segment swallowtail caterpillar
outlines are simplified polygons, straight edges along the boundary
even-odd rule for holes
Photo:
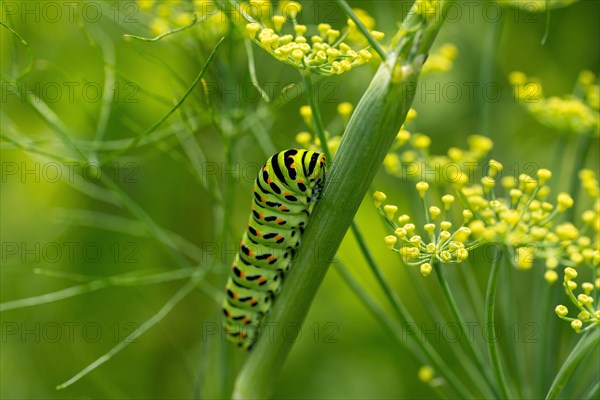
[[[261,169],[255,181],[251,212],[247,229],[242,238],[239,250],[232,264],[231,273],[226,286],[226,293],[223,305],[225,320],[224,326],[228,339],[243,348],[250,349],[257,338],[258,328],[264,316],[269,312],[275,298],[281,289],[284,276],[291,266],[294,253],[300,244],[300,239],[308,221],[315,202],[320,196],[325,180],[325,155],[316,152],[300,149],[291,149],[277,153],[269,158]]]

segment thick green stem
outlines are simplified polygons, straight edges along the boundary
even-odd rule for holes
[[[330,264],[367,190],[405,119],[414,98],[417,81],[425,56],[442,24],[446,7],[442,6],[438,17],[430,24],[419,15],[409,14],[406,23],[418,23],[418,28],[407,33],[390,52],[386,62],[381,64],[369,87],[363,96],[350,120],[328,174],[322,198],[316,205],[303,236],[303,245],[294,258],[294,266],[286,278],[285,287],[273,307],[271,313],[263,325],[263,332],[268,328],[271,334],[260,337],[237,378],[233,398],[265,398],[271,394],[278,374],[295,340],[289,333],[300,327]],[[421,39],[416,42],[417,31],[421,33]],[[463,386],[461,393],[469,393]]]
[[[546,397],[546,400],[557,399],[565,385],[583,359],[594,350],[594,349],[600,342],[600,329],[594,329],[587,333],[580,339],[575,347],[574,347],[556,376]]]
[[[474,346],[474,342],[467,331],[465,321],[460,312],[442,270],[442,266],[438,264],[434,267],[438,281],[450,310],[455,321],[459,326],[462,337],[466,338],[466,345],[465,347],[472,361],[474,361],[480,370],[479,371],[484,377],[485,382],[494,393],[494,397],[498,397],[498,394],[490,376],[488,367],[482,357],[480,352],[477,351]]]
[[[493,257],[486,295],[485,320],[487,345],[497,383],[503,398],[513,398],[509,393],[508,387],[499,356],[496,342],[495,321],[495,304],[497,287],[500,268],[500,259],[503,253],[496,251]]]

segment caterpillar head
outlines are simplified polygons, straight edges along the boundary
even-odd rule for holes
[[[308,163],[305,169],[308,173],[307,179],[309,183],[309,187],[312,189],[312,193],[309,199],[309,202],[313,202],[320,199],[324,184],[325,184],[326,168],[326,162],[324,154],[309,151],[305,159],[305,164]]]

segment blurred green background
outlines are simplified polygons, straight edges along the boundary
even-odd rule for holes
[[[194,90],[182,107],[148,140],[103,166],[102,175],[112,178],[149,218],[198,247],[200,265],[217,262],[205,279],[206,285],[187,296],[157,325],[101,367],[62,392],[54,389],[145,323],[182,286],[184,281],[130,287],[114,286],[51,303],[2,312],[0,394],[1,398],[217,398],[230,383],[244,356],[219,338],[220,308],[215,296],[222,288],[248,216],[254,173],[271,149],[261,134],[269,136],[275,151],[295,146],[294,135],[307,129],[297,110],[307,102],[305,96],[290,96],[287,102],[264,103],[250,84],[243,32],[231,32],[204,76],[205,83]],[[33,59],[31,72],[18,83],[11,81],[28,65],[28,50],[5,28],[0,29],[2,86],[2,237],[1,302],[45,294],[83,283],[84,276],[103,277],[137,271],[174,271],[178,260],[197,266],[196,260],[171,251],[145,233],[143,224],[86,169],[83,180],[76,178],[81,171],[77,153],[68,148],[40,115],[44,103],[63,121],[67,135],[90,154],[100,145],[105,156],[154,124],[182,97],[226,28],[210,21],[156,42],[123,40],[123,34],[150,36],[155,10],[141,10],[136,2],[5,2],[2,6],[2,21],[18,32],[29,45]],[[543,46],[546,14],[533,14],[508,7],[486,7],[487,1],[460,7],[462,15],[444,26],[437,43],[453,43],[460,51],[451,71],[424,77],[414,105],[419,114],[412,129],[432,136],[432,152],[444,153],[449,146],[464,147],[468,134],[487,134],[496,142],[492,155],[506,165],[533,163],[546,168],[558,134],[537,122],[514,101],[507,75],[517,69],[540,79],[548,96],[570,93],[581,70],[599,71],[600,2],[584,1],[552,11],[548,40]],[[436,395],[415,377],[421,364],[393,340],[361,304],[332,268],[327,276],[277,384],[276,398],[428,398]],[[432,330],[434,321],[426,315],[398,258],[383,246],[382,237],[388,234],[368,198],[356,217],[372,250],[398,294]],[[358,102],[377,66],[375,62],[340,76],[319,80],[321,113],[341,135],[335,109],[341,101]],[[300,81],[298,73],[253,46],[259,82],[277,97],[283,87]],[[390,38],[407,10],[406,1],[350,1],[351,6],[363,8],[376,19],[378,29]],[[332,2],[303,2],[301,21],[312,27],[322,21],[341,28],[346,19]],[[350,234],[337,252],[340,259],[382,299]],[[381,172],[372,185],[407,212],[412,182],[402,182]],[[185,120],[205,157],[196,173],[186,153],[191,146]],[[468,97],[469,84],[491,82],[501,90],[497,101],[487,101],[478,88]],[[232,204],[225,214],[227,236],[224,242],[217,236],[224,224],[213,197],[217,193]],[[549,350],[558,361],[565,357],[572,334],[565,328],[565,343]],[[436,86],[452,83],[463,89],[452,102]],[[450,357],[448,342],[432,339],[443,355]],[[431,302],[442,301],[438,288],[429,281]],[[565,149],[564,166],[572,165],[572,140]],[[517,297],[525,302],[528,283],[515,287]],[[37,109],[25,100],[29,92],[41,97]],[[599,152],[592,150],[588,166],[597,169]],[[39,154],[39,149],[66,158],[58,162]],[[557,183],[571,173],[567,167],[555,173]],[[526,310],[521,323],[535,322],[537,317]],[[473,270],[482,286],[488,270]],[[534,268],[527,279],[541,279],[542,269]],[[162,2],[167,7],[186,7],[174,2]],[[67,277],[47,276],[53,272],[69,273]],[[32,149],[20,150],[14,141]],[[501,10],[500,23],[493,14]],[[536,342],[523,345],[534,350]]]

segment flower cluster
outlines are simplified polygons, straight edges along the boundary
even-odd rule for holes
[[[349,102],[343,102],[337,105],[338,118],[332,121],[324,132],[325,137],[327,140],[327,146],[331,155],[334,156],[338,149],[341,141],[341,136],[348,122],[353,111],[353,105]],[[316,134],[313,124],[312,111],[309,105],[305,105],[300,108],[300,114],[309,130],[298,133],[295,139],[299,145],[307,149],[315,151],[322,151],[322,146],[320,138]],[[340,134],[331,135],[330,130],[334,130]]]
[[[444,263],[459,263],[467,259],[471,250],[479,246],[483,240],[471,240],[472,230],[467,226],[473,217],[473,213],[467,209],[462,210],[462,222],[458,225],[451,221],[451,208],[455,202],[455,196],[447,194],[441,197],[442,208],[434,205],[428,206],[426,195],[430,185],[423,181],[417,183],[416,187],[422,200],[425,216],[425,223],[419,229],[408,214],[400,215],[396,220],[395,215],[398,210],[397,206],[387,204],[381,207],[387,196],[382,192],[375,192],[373,196],[376,206],[385,217],[388,223],[394,230],[394,234],[385,237],[384,242],[389,249],[398,252],[406,264],[420,267],[421,273],[425,276],[430,274],[436,261]],[[424,234],[417,234],[422,230]]]
[[[548,98],[544,96],[541,83],[535,78],[531,78],[519,71],[514,71],[509,77],[516,98],[525,108],[528,112],[542,124],[567,134],[590,135],[598,136],[600,132],[600,116],[599,112],[600,98],[600,90],[595,75],[589,71],[582,71],[575,87],[574,93],[563,97],[553,96]]]
[[[311,33],[309,38],[308,26],[297,23],[296,17],[301,9],[300,4],[293,2],[286,2],[282,8],[282,13],[274,15],[269,22],[257,16],[252,16],[257,20],[246,25],[247,33],[254,42],[278,60],[297,68],[321,75],[338,75],[348,71],[357,66],[365,64],[374,56],[367,46],[360,49],[353,49],[349,43],[355,42],[362,43],[361,39],[357,41],[358,33],[355,25],[350,19],[347,28],[342,30],[334,29],[330,24],[324,23],[318,24],[316,32]],[[360,13],[369,26],[374,26],[374,20],[361,10]],[[371,31],[372,37],[379,41],[384,38],[384,33],[377,31]],[[286,22],[290,22],[291,28],[286,30]]]
[[[564,271],[564,283],[565,291],[568,297],[578,310],[577,318],[568,317],[569,309],[563,305],[559,305],[554,309],[559,318],[570,322],[571,327],[578,333],[586,332],[596,326],[600,325],[600,308],[594,305],[594,298],[590,295],[595,290],[600,289],[600,276],[597,276],[594,283],[590,282],[584,282],[581,286],[582,293],[575,296],[574,291],[579,287],[574,279],[579,275],[575,269],[568,267]]]
[[[581,216],[581,227],[569,222],[556,223],[557,216],[575,205],[569,193],[559,193],[553,201],[548,200],[550,188],[547,184],[553,173],[547,169],[539,169],[534,177],[524,174],[500,177],[503,167],[501,163],[491,159],[487,173],[477,184],[459,183],[455,185],[456,195],[446,194],[441,197],[442,206],[429,206],[426,195],[430,185],[423,180],[415,185],[423,202],[425,224],[419,229],[408,215],[402,215],[394,220],[398,207],[393,205],[381,206],[387,197],[379,191],[374,194],[375,204],[394,230],[394,235],[385,236],[384,241],[389,248],[400,253],[407,265],[419,265],[424,276],[431,272],[434,262],[457,263],[468,258],[469,252],[485,243],[496,243],[510,250],[510,260],[517,269],[531,269],[535,259],[545,260],[546,272],[544,276],[549,283],[555,282],[558,276],[555,270],[559,265],[574,267],[586,265],[600,272],[600,207],[598,182],[592,170],[582,170],[580,174],[582,185],[595,202],[592,208],[583,212]],[[461,220],[456,224],[451,208],[457,196],[462,202]],[[498,180],[502,190],[496,188]]]
[[[488,137],[480,135],[472,135],[467,138],[468,148],[462,149],[452,146],[445,155],[430,155],[431,138],[423,133],[413,133],[403,126],[400,130],[393,145],[384,160],[384,168],[388,174],[401,178],[409,178],[417,181],[424,180],[430,183],[448,183],[463,184],[467,183],[470,173],[488,154],[493,147],[493,143]],[[404,125],[408,125],[418,116],[415,110],[411,109]]]
[[[228,30],[227,16],[219,9],[214,1],[210,0],[197,0],[191,1],[172,0],[168,2],[164,2],[152,0],[138,0],[139,9],[151,12],[154,16],[150,23],[151,32],[155,35],[160,35],[175,29],[191,25],[195,20],[202,21],[202,29],[197,30],[200,39],[210,39],[223,36]]]

